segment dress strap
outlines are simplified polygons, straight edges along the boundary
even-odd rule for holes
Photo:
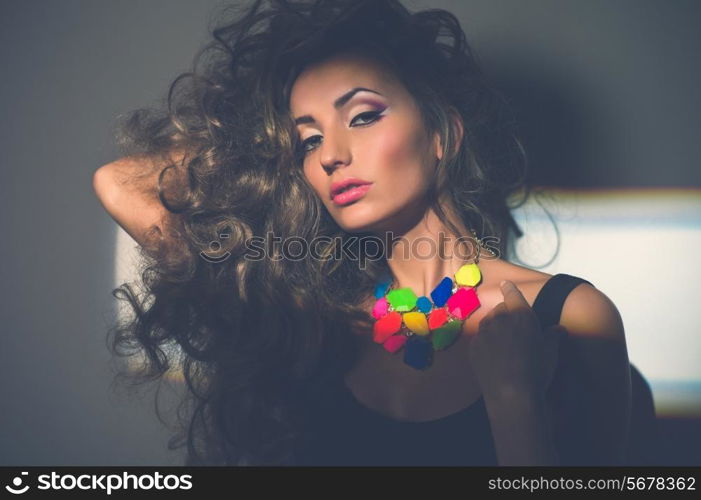
[[[554,275],[544,284],[536,298],[532,307],[539,319],[543,328],[547,328],[559,323],[562,309],[565,301],[570,292],[577,286],[582,283],[586,283],[593,286],[589,281],[579,277],[563,273],[559,273]]]

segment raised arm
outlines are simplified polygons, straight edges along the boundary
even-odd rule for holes
[[[159,240],[165,232],[164,228],[169,219],[177,216],[165,208],[158,197],[158,176],[166,165],[163,159],[146,156],[127,156],[97,168],[93,176],[93,188],[102,205],[113,219],[142,247],[149,252],[153,252],[157,247]],[[182,161],[185,153],[175,152],[171,156],[177,167],[167,172],[167,178],[171,180],[179,177],[183,172]]]

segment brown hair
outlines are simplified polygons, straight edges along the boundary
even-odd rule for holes
[[[171,447],[188,444],[187,464],[294,464],[295,448],[307,438],[305,424],[311,403],[332,389],[355,360],[357,345],[353,328],[371,328],[370,318],[360,305],[387,269],[386,260],[368,258],[360,238],[354,247],[362,262],[349,259],[279,259],[276,249],[269,258],[245,259],[250,237],[330,238],[321,253],[328,256],[349,236],[334,222],[302,175],[300,144],[288,110],[289,91],[295,79],[307,65],[347,50],[374,56],[399,78],[418,103],[427,130],[440,132],[445,151],[431,189],[436,212],[451,227],[438,199],[447,199],[468,229],[499,238],[501,251],[506,251],[511,230],[521,236],[506,199],[524,188],[525,160],[505,99],[488,84],[455,16],[438,8],[411,13],[397,0],[258,1],[223,7],[212,40],[196,57],[193,71],[180,75],[170,86],[165,109],[139,109],[130,114],[120,130],[119,139],[126,153],[160,155],[173,167],[170,152],[177,149],[189,152],[181,164],[186,175],[176,195],[160,185],[162,202],[177,216],[169,230],[178,238],[165,239],[158,257],[147,259],[142,275],[146,295],[141,297],[126,283],[113,292],[135,312],[131,320],[114,328],[113,348],[117,355],[145,355],[140,373],[123,375],[137,382],[160,379],[173,364],[181,368],[188,388],[187,430],[172,440]],[[229,257],[219,262],[202,257],[216,240],[218,252]],[[452,119],[457,115],[463,122],[464,136],[458,144]]]

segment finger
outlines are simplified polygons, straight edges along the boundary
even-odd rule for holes
[[[508,311],[504,302],[501,302],[496,305],[489,311],[485,315],[482,319],[482,321],[494,319],[493,318],[497,315]]]
[[[530,308],[530,306],[517,286],[509,280],[503,280],[500,285],[501,290],[504,297],[504,302],[509,310],[513,310],[526,308]]]

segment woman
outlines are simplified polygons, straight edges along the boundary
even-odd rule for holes
[[[478,69],[456,17],[442,9],[411,13],[392,0],[291,2],[279,0],[232,7],[233,18],[214,30],[215,39],[200,56],[207,66],[175,80],[168,95],[168,113],[134,112],[122,128],[126,157],[97,170],[94,188],[108,211],[144,248],[146,297],[140,297],[126,284],[114,292],[134,307],[134,319],[114,330],[114,351],[119,354],[146,353],[141,379],[159,378],[178,360],[190,391],[187,436],[188,464],[389,465],[610,465],[624,462],[630,407],[630,376],[623,324],[615,305],[588,281],[564,273],[554,276],[513,264],[500,256],[508,249],[510,231],[521,234],[510,213],[512,195],[525,192],[523,154],[501,100]],[[176,342],[180,355],[169,356],[165,346]]]

